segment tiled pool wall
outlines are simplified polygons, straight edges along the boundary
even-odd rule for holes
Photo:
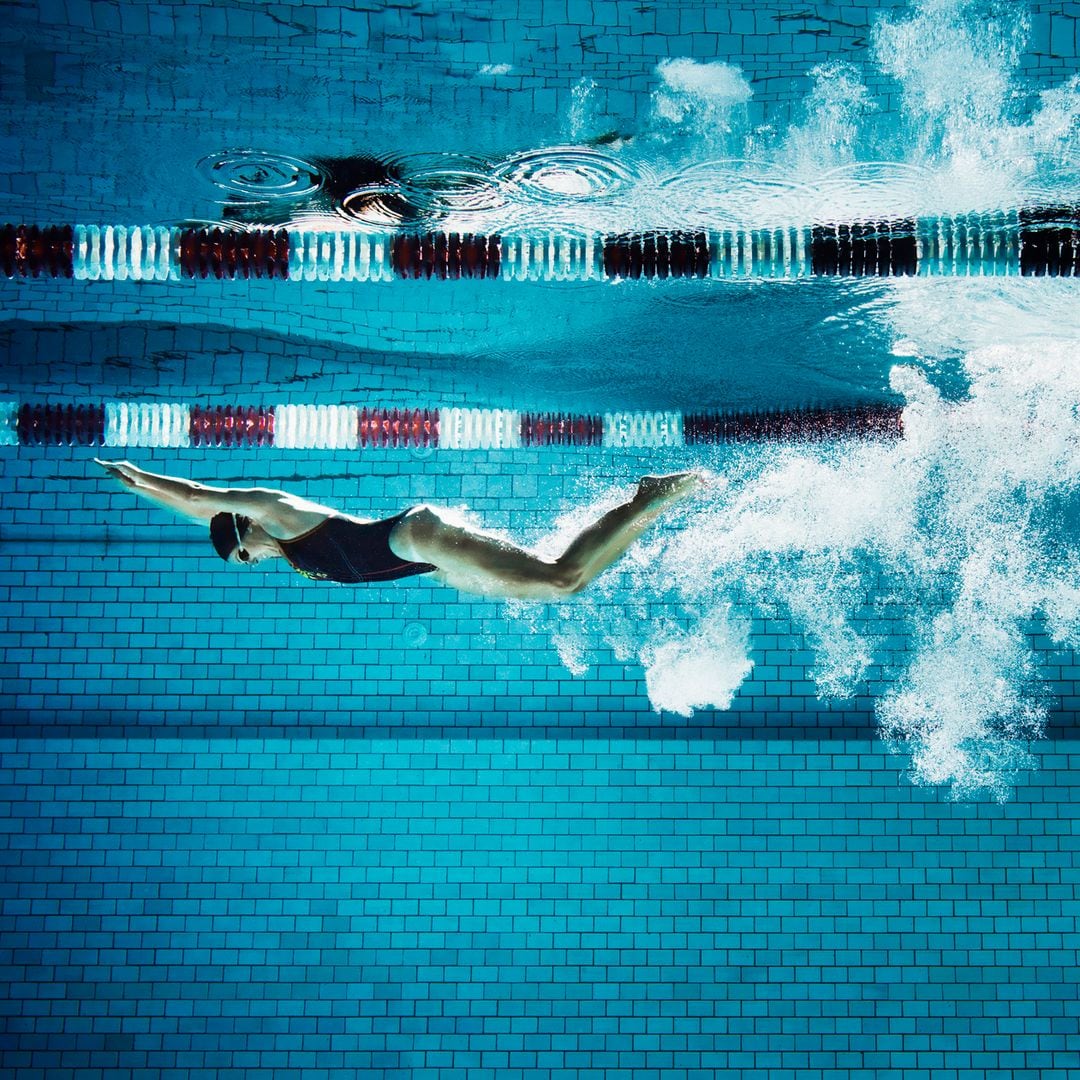
[[[2,1059],[5,1074],[25,1078],[142,1076],[476,1078],[862,1077],[1070,1079],[1080,1046],[1076,953],[1076,745],[1049,750],[1039,774],[1008,806],[950,804],[901,782],[878,748],[862,741],[633,741],[67,740],[42,738],[5,746],[1,780],[9,809],[4,836]]]
[[[940,790],[913,787],[873,731],[869,683],[852,702],[824,706],[810,693],[810,658],[800,626],[760,614],[753,643],[757,668],[729,711],[683,718],[651,712],[638,667],[604,655],[584,679],[566,673],[549,640],[497,606],[417,582],[355,591],[315,585],[275,568],[248,574],[223,567],[200,534],[102,481],[82,448],[0,448],[0,571],[3,722],[0,767],[0,1073],[26,1079],[127,1076],[324,1078],[715,1077],[1071,1078],[1080,1066],[1075,659],[1042,650],[1060,704],[1038,765],[1007,802],[950,803]],[[558,135],[580,69],[611,71],[611,113],[630,118],[647,98],[656,60],[676,54],[741,63],[755,84],[754,107],[782,116],[806,91],[805,70],[824,59],[864,60],[861,41],[878,6],[545,4],[492,7],[432,5],[367,11],[330,5],[72,4],[13,10],[8,27],[37,27],[0,96],[47,132],[0,179],[9,216],[43,220],[47,207],[96,218],[140,205],[85,127],[106,99],[136,132],[164,96],[206,130],[209,151],[244,113],[239,142],[312,145],[301,85],[346,115],[368,117],[377,146],[447,97],[513,131],[519,113],[537,109],[537,141]],[[24,321],[6,341],[4,389],[13,398],[280,401],[381,399],[380,404],[470,403],[471,383],[408,353],[389,369],[384,350],[402,345],[373,324],[384,300],[364,298],[358,327],[345,291],[291,293],[256,284],[184,288],[0,282],[5,314]],[[601,485],[678,459],[594,451],[362,452],[194,450],[125,452],[143,464],[208,479],[277,483],[360,510],[389,511],[412,499],[468,503],[493,524],[538,536],[545,518]],[[1058,79],[1074,70],[1077,4],[1036,4],[1025,73]],[[220,116],[186,81],[183,48],[226,48]],[[355,56],[374,47],[428,61],[404,66],[407,92],[387,101]],[[455,149],[465,141],[464,124],[434,131]],[[868,598],[867,616],[889,641],[888,619]],[[512,64],[514,74],[475,78],[481,64]],[[156,220],[194,212],[162,202]],[[26,322],[43,327],[35,347],[27,347]],[[391,322],[405,312],[387,292]]]
[[[0,1066],[22,1078],[141,1076],[488,1078],[521,1077],[1033,1077],[1067,1080],[1080,1060],[1075,660],[1047,655],[1063,708],[1010,802],[950,803],[941,790],[914,787],[873,730],[872,701],[883,666],[850,702],[823,704],[813,695],[813,657],[796,622],[757,613],[753,645],[756,668],[727,713],[653,714],[638,666],[602,653],[584,678],[566,672],[548,637],[497,605],[417,581],[354,590],[310,583],[277,567],[250,572],[221,565],[198,527],[177,523],[100,477],[89,448],[6,448],[2,460],[0,832]],[[138,324],[43,330],[33,358],[8,357],[8,388],[121,397],[276,400],[285,390],[306,399],[468,400],[468,386],[446,384],[442,372],[366,363],[365,354],[231,331]],[[365,512],[384,513],[417,499],[468,504],[490,522],[532,536],[584,491],[677,461],[678,451],[305,451],[208,449],[125,451],[142,464],[213,480],[275,483]],[[868,595],[865,618],[899,662],[909,642]]]

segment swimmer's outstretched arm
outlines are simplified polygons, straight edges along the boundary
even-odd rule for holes
[[[151,473],[125,461],[107,461],[95,459],[110,475],[134,493],[158,505],[196,520],[207,520],[220,512],[241,514],[265,525],[283,527],[287,533],[294,528],[310,527],[325,518],[333,510],[298,498],[282,491],[262,488],[219,488],[186,479]]]

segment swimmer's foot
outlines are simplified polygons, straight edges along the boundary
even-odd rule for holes
[[[701,488],[706,481],[706,475],[699,470],[657,476],[649,475],[640,478],[636,498],[641,500],[651,513],[657,513],[676,502],[682,500]]]

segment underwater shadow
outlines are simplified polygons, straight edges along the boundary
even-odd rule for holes
[[[699,713],[689,720],[676,716],[648,721],[627,716],[589,723],[575,722],[527,724],[430,723],[407,718],[388,725],[358,715],[355,723],[327,723],[314,716],[297,718],[293,723],[274,722],[264,714],[240,714],[230,723],[196,717],[147,719],[136,712],[66,718],[47,711],[8,713],[0,724],[0,740],[53,740],[238,740],[375,742],[424,741],[550,741],[587,743],[622,741],[641,743],[810,743],[879,742],[881,734],[871,711],[851,709],[805,716],[750,711]],[[1053,751],[1055,743],[1080,741],[1080,712],[1060,709],[1050,714],[1044,738],[1031,745],[1035,753]]]

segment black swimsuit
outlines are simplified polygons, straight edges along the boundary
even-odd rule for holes
[[[344,517],[332,516],[302,535],[288,540],[275,541],[294,570],[309,578],[350,584],[386,581],[435,571],[437,567],[431,564],[401,560],[389,547],[389,532],[406,516],[406,511],[388,519],[367,523],[360,523]]]

